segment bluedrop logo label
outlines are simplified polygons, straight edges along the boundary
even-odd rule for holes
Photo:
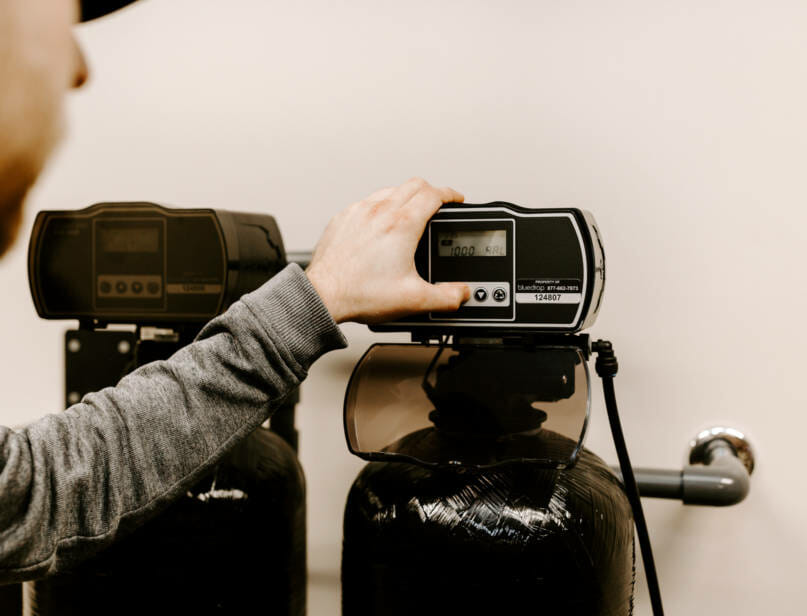
[[[582,300],[582,285],[580,279],[518,279],[516,285],[516,303],[542,304],[579,304]]]

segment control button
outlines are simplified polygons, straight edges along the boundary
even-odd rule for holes
[[[143,286],[141,282],[136,281],[132,283],[132,292],[136,294],[140,294],[143,290]]]
[[[477,288],[474,292],[474,297],[476,301],[480,302],[484,302],[487,298],[488,294],[486,289],[482,288]]]
[[[493,291],[492,298],[497,302],[502,302],[506,300],[507,296],[506,291],[502,288],[497,288]]]
[[[158,283],[156,282],[149,282],[147,285],[147,292],[151,295],[155,295],[159,293],[160,288]]]
[[[115,286],[115,288],[118,294],[122,294],[126,293],[127,289],[127,283],[123,281],[118,281]]]
[[[108,294],[110,293],[112,289],[111,284],[107,281],[102,281],[99,286],[101,294]]]

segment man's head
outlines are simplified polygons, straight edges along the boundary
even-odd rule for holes
[[[78,18],[78,4],[76,0],[0,0],[0,256],[10,247],[17,233],[22,217],[22,204],[27,193],[45,164],[47,157],[61,136],[63,123],[63,96],[67,89],[80,86],[87,79],[87,68],[72,33],[72,26]]]

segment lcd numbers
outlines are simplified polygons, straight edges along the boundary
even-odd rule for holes
[[[442,232],[438,233],[438,255],[442,257],[501,257],[506,256],[506,232],[503,228],[498,230],[483,230]]]

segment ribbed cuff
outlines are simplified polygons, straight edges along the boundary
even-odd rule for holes
[[[347,341],[303,271],[297,264],[290,264],[257,290],[244,296],[242,300],[256,315],[267,330],[275,332],[302,369],[306,371],[315,360],[328,351],[346,347]]]

